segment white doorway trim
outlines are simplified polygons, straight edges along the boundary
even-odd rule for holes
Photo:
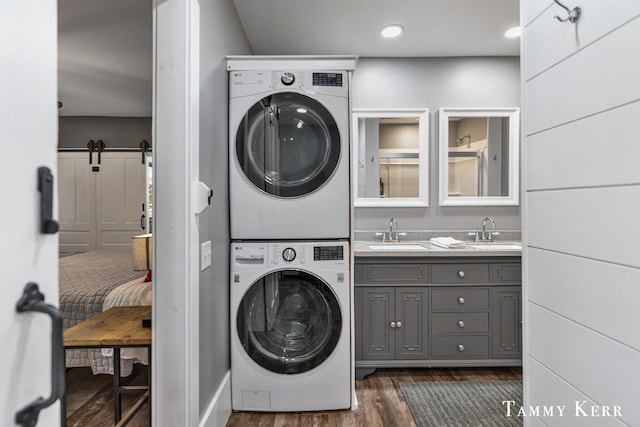
[[[152,367],[152,417],[154,426],[196,426],[199,422],[199,315],[198,308],[199,280],[198,245],[199,237],[197,219],[191,208],[191,185],[199,176],[199,6],[198,0],[154,0],[154,84],[153,117],[154,213],[153,220],[154,240],[153,259],[154,279]]]

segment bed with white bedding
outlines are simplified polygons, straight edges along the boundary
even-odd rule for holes
[[[144,282],[145,271],[133,271],[132,253],[130,248],[94,251],[70,256],[59,259],[60,309],[62,313],[64,330],[105,310],[105,303],[107,308],[117,305],[151,305],[151,282]],[[94,374],[113,373],[113,359],[102,355],[101,349],[66,349],[66,367],[91,366]],[[123,376],[129,375],[135,359],[123,357],[121,365]]]

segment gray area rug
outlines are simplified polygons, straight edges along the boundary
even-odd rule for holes
[[[522,419],[516,416],[518,410],[522,404],[522,381],[506,380],[508,381],[463,381],[441,382],[408,382],[399,384],[401,390],[418,427],[442,427],[457,426],[461,427],[502,426],[522,426]],[[511,417],[507,417],[507,407],[501,403],[508,400],[516,402],[511,407]]]

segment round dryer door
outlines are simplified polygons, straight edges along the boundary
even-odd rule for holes
[[[341,144],[338,128],[334,118],[322,104],[312,98],[297,93],[287,92],[265,97],[251,107],[242,120],[237,131],[235,150],[240,167],[248,180],[258,189],[272,195],[285,198],[302,196],[312,193],[324,185],[330,178],[338,166]]]
[[[325,282],[313,275],[305,272],[293,270],[283,270],[268,274],[254,283],[245,295],[239,307],[237,318],[237,327],[238,337],[248,355],[259,365],[270,371],[281,374],[294,374],[306,372],[322,364],[331,354],[337,345],[342,327],[342,317],[336,296]]]

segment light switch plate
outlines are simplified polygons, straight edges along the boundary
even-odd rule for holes
[[[207,241],[201,244],[201,271],[203,271],[210,266],[211,266],[212,262],[212,256],[211,241]]]

